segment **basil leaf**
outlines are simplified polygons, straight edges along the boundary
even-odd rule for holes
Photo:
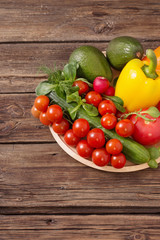
[[[158,162],[157,164],[156,160],[152,159],[148,162],[148,164],[150,168],[154,168],[154,169],[158,168]]]
[[[121,105],[115,102],[114,103],[115,105],[117,110],[123,113],[127,110]]]
[[[79,87],[77,86],[73,86],[75,87],[65,87],[64,90],[66,93],[66,95],[69,95],[73,93],[78,91],[79,89]]]
[[[76,118],[77,112],[78,111],[74,111],[74,109],[72,107],[67,109],[72,120],[74,120]]]
[[[65,80],[70,80],[74,81],[76,77],[77,68],[75,64],[71,63],[67,64],[64,66],[63,72]]]
[[[93,88],[93,84],[88,81],[87,79],[83,78],[78,78],[74,81],[79,81],[80,80],[88,84],[89,87]]]
[[[37,96],[44,95],[46,95],[52,91],[55,87],[55,85],[51,84],[46,81],[42,81],[44,82],[40,82],[36,88],[36,90],[35,91]]]
[[[111,100],[115,103],[117,103],[121,105],[122,107],[124,104],[124,103],[122,99],[120,97],[116,96],[106,96],[104,97]]]
[[[151,117],[158,118],[160,116],[160,112],[159,111],[156,107],[152,106],[152,108],[151,106],[148,110],[140,112],[143,113],[148,113]]]
[[[83,102],[82,106],[89,116],[98,116],[99,115],[98,111],[96,107],[90,104],[84,103]]]
[[[57,95],[65,100],[66,99],[66,95],[63,89],[58,86],[55,88],[55,91]]]
[[[79,95],[78,91],[75,92],[69,95],[67,95],[66,99],[67,103],[74,102],[79,103],[81,99],[81,97]]]

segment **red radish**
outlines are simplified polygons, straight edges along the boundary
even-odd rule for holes
[[[106,78],[102,77],[96,77],[93,83],[93,88],[96,92],[100,93],[104,93],[107,89],[109,86],[109,82]]]
[[[115,88],[111,86],[109,86],[105,92],[104,91],[105,95],[110,96],[114,96],[115,94]]]

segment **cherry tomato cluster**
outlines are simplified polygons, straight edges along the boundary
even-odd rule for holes
[[[63,117],[63,112],[60,106],[55,104],[49,106],[49,98],[46,96],[43,95],[39,96],[35,99],[34,104],[31,110],[32,115],[36,118],[38,118],[43,125],[47,125],[47,126],[52,124],[52,127],[54,131],[58,134],[63,135],[69,128],[69,122],[64,118]]]
[[[117,168],[121,168],[125,165],[126,161],[125,155],[122,153],[123,147],[122,143],[117,139],[111,139],[106,142],[104,132],[99,128],[90,129],[89,124],[87,120],[82,118],[75,120],[71,129],[69,122],[63,117],[63,113],[62,108],[58,105],[49,105],[50,102],[48,97],[41,95],[36,98],[33,106],[31,110],[32,115],[40,120],[42,124],[47,125],[52,125],[53,130],[60,135],[64,135],[64,140],[67,144],[71,146],[76,147],[77,153],[81,156],[85,158],[92,158],[92,161],[97,165],[101,167],[108,165],[110,163],[113,167]],[[93,83],[93,89],[89,88],[88,84],[80,80],[75,81],[73,85],[79,87],[79,95],[85,94],[85,99],[88,104],[96,106],[101,117],[101,124],[103,128],[110,130],[115,129],[118,135],[124,137],[128,137],[132,135],[134,131],[134,124],[128,119],[118,120],[122,113],[117,111],[115,104],[110,100],[103,100],[101,93],[110,96],[114,96],[114,88],[110,85],[108,80],[102,77],[97,77]]]

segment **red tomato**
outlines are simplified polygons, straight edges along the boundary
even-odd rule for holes
[[[80,95],[81,95],[87,92],[88,92],[89,88],[88,84],[80,80],[78,80],[74,82],[73,85],[74,86],[78,86],[79,88],[79,92],[78,90],[79,94]]]
[[[113,129],[116,125],[117,121],[116,117],[112,114],[108,114],[110,113],[103,115],[101,119],[101,125],[106,129]]]
[[[43,95],[39,96],[35,99],[34,105],[37,109],[37,110],[45,112],[47,110],[49,103],[49,98],[47,96]]]
[[[97,128],[93,128],[95,129],[90,130],[88,134],[87,135],[87,141],[90,146],[94,148],[100,148],[104,146],[105,142],[105,137],[104,133],[101,129]]]
[[[118,154],[122,151],[123,147],[122,143],[117,139],[111,139],[107,142],[106,147],[106,151],[111,154]]]
[[[65,142],[69,145],[72,146],[76,146],[80,140],[81,139],[74,134],[72,129],[70,129],[65,133],[64,138]]]
[[[85,98],[87,103],[90,104],[92,104],[96,107],[98,107],[99,103],[102,101],[102,97],[101,96],[98,92],[93,91],[89,91],[91,92],[88,92]]]
[[[111,113],[116,114],[116,108],[114,103],[110,100],[105,100],[101,101],[98,107],[98,110],[99,112],[102,116],[107,113]]]
[[[117,118],[123,118],[123,117],[127,112],[128,114],[127,108],[126,111],[123,113],[117,110],[116,115]],[[129,115],[129,117],[130,117],[130,116]]]
[[[73,128],[73,133],[77,136],[83,138],[81,137],[85,137],[88,133],[90,129],[90,127],[88,121],[86,119],[80,118],[82,119],[78,119],[73,123],[72,130]]]
[[[79,155],[85,158],[87,158],[91,157],[93,150],[93,148],[89,146],[88,142],[85,140],[81,140],[77,145],[76,149]]]
[[[41,112],[33,105],[31,109],[31,114],[34,116],[32,117],[39,118]]]
[[[110,96],[114,96],[115,94],[115,88],[111,86],[110,85],[106,91],[105,90],[105,95]]]
[[[39,117],[40,121],[43,125],[47,125],[47,126],[51,124],[51,122],[48,118],[46,112],[41,112]]]
[[[58,105],[50,105],[47,110],[47,116],[50,121],[55,122],[55,121],[58,122],[62,120],[63,114],[62,108]]]
[[[143,145],[152,145],[158,143],[160,140],[160,117],[159,117],[154,121],[147,121],[141,118],[142,117],[137,117],[134,115],[132,115],[130,119],[134,125],[134,132],[132,136],[134,139],[135,140]],[[154,118],[147,114],[145,114],[147,118],[151,119],[153,120]]]
[[[111,164],[114,168],[118,168],[119,169],[124,167],[126,163],[126,158],[124,154],[122,153],[120,153],[116,155],[112,155],[111,158]]]
[[[120,120],[116,125],[116,128],[115,129],[118,135],[122,136],[123,137],[128,137],[132,135],[134,131],[134,124],[128,119],[122,119],[124,120]]]
[[[69,128],[69,123],[66,119],[62,118],[63,119],[59,122],[54,122],[52,126],[53,130],[58,134],[60,135],[64,135]]]
[[[108,151],[105,150],[105,148],[101,148],[99,149],[95,149],[92,154],[92,161],[98,166],[102,167],[108,164],[110,160],[110,154],[106,152]]]
[[[157,107],[160,112],[160,101],[157,106]]]

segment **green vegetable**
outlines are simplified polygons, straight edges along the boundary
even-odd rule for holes
[[[110,41],[106,50],[106,55],[107,59],[114,68],[118,70],[122,70],[125,65],[132,59],[137,58],[141,59],[143,56],[144,50],[143,52],[143,47],[140,42],[136,39],[132,37],[128,36],[122,36],[114,38]]]
[[[154,169],[158,168],[158,162],[157,164],[156,160],[152,159],[148,162],[149,167],[152,168],[156,168]]]
[[[111,96],[103,95],[103,99],[108,99],[114,102],[115,105],[117,110],[118,110],[123,113],[127,110],[123,107],[124,103],[122,99],[120,97],[116,96]]]
[[[79,64],[79,68],[77,70],[77,77],[84,78],[93,83],[94,79],[99,76],[101,76],[107,78],[110,82],[112,79],[112,72],[109,64],[107,60],[103,54],[100,50],[92,46],[80,46],[72,52],[69,59],[69,63],[76,62]]]
[[[120,136],[115,132],[110,130],[105,129],[102,127],[100,117],[96,116],[89,116],[83,108],[84,107],[80,106],[77,112],[76,117],[79,118],[85,118],[89,123],[91,127],[96,128],[100,128],[104,133],[107,139],[108,138],[115,138],[119,140],[120,140],[123,145],[123,152],[126,156],[128,160],[132,161],[134,163],[139,164],[147,162],[150,160],[150,156],[149,152],[145,147],[129,138],[124,138]],[[55,103],[61,106],[64,110],[71,111],[78,105],[74,103],[68,103],[63,99],[58,96],[55,92],[50,92],[49,97]]]
[[[141,109],[138,111],[128,113],[124,114],[123,114],[122,118],[126,118],[131,115],[135,114],[137,117],[141,117],[143,119],[147,121],[155,121],[157,117],[158,118],[160,116],[160,112],[159,111],[156,107],[153,106],[147,109],[148,110],[143,110]],[[154,118],[153,120],[148,118],[147,116],[146,118],[146,114],[147,114]],[[145,113],[146,113],[145,115],[141,115]]]

